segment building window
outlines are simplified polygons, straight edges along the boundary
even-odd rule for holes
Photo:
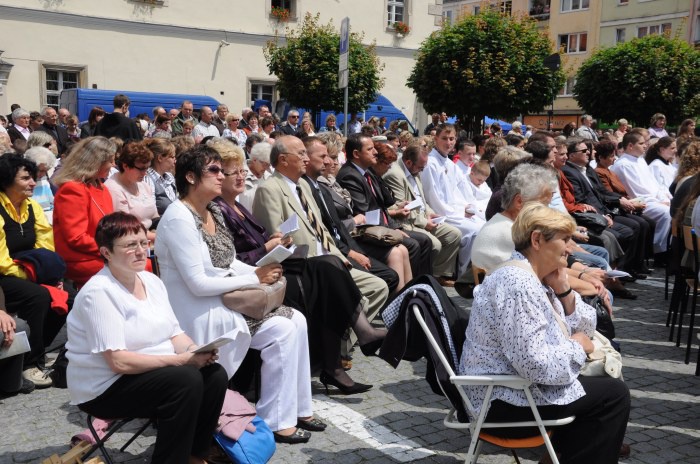
[[[573,34],[565,34],[559,36],[559,45],[562,52],[568,54],[581,53],[586,52],[587,48],[587,33],[577,33]]]
[[[573,90],[576,83],[576,77],[574,76],[570,76],[572,77],[568,77],[565,83],[563,88],[559,91],[558,96],[563,97],[569,97],[573,96]]]
[[[394,23],[398,22],[402,22],[407,23],[406,6],[406,0],[387,0],[387,20],[386,27],[392,27]]]
[[[590,0],[561,0],[561,12],[573,11],[580,10],[584,10],[589,8]]]
[[[499,11],[505,14],[510,15],[511,15],[512,11],[512,0],[504,0],[500,2],[499,1],[498,7]]]
[[[550,0],[530,0],[530,4],[529,15],[537,18],[547,19],[542,17],[546,16],[548,19],[550,12]]]
[[[295,19],[297,15],[296,8],[296,0],[271,0],[270,7],[270,11],[272,11],[272,8],[280,9],[284,9],[289,12],[288,17],[289,21]]]
[[[446,10],[444,11],[443,12],[443,25],[451,25],[453,22],[453,11],[451,10]]]
[[[672,27],[671,23],[665,23],[661,24],[638,27],[637,37],[642,38],[648,35],[655,35],[662,34],[670,37]]]
[[[271,111],[275,107],[276,101],[276,85],[270,82],[250,81],[250,105],[252,108],[257,100],[264,100],[270,103],[270,107]]]
[[[62,90],[83,87],[85,68],[81,67],[54,65],[42,65],[42,71],[43,91],[41,96],[42,106],[50,106],[56,109],[59,109],[59,98]]]
[[[618,5],[627,5],[629,4],[629,0],[618,0]]]
[[[616,34],[615,43],[621,43],[625,42],[626,30],[625,28],[617,28],[616,30]]]
[[[481,7],[479,6],[474,6],[474,13],[472,14],[477,15],[480,13]]]

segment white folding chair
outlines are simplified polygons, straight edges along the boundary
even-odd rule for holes
[[[461,376],[456,375],[451,365],[430,331],[421,313],[419,306],[413,305],[412,310],[430,345],[439,358],[441,363],[450,376],[450,382],[456,386],[470,419],[468,423],[458,421],[456,415],[456,409],[452,407],[443,421],[447,428],[469,430],[471,437],[469,449],[465,460],[465,464],[476,464],[480,453],[483,441],[511,450],[517,462],[520,463],[514,449],[531,448],[538,447],[544,444],[551,458],[553,464],[558,464],[559,462],[550,440],[550,434],[545,427],[563,426],[574,421],[575,416],[552,420],[542,420],[529,388],[532,382],[518,376],[510,375],[495,375]],[[532,410],[535,421],[507,422],[492,423],[484,421],[487,415],[494,386],[501,386],[523,391]],[[481,431],[484,428],[537,427],[541,434],[537,436],[519,439],[500,438]],[[468,398],[464,389],[466,385],[477,386],[486,386],[487,390],[478,415]]]

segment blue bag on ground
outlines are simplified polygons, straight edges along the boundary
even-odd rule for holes
[[[276,446],[273,434],[269,427],[260,417],[256,416],[251,423],[257,428],[254,433],[245,430],[237,441],[235,441],[227,437],[220,432],[215,434],[214,437],[217,442],[232,461],[237,464],[263,464],[268,462],[276,450]]]

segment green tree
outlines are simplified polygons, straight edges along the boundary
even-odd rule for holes
[[[319,14],[313,16],[307,13],[300,27],[294,30],[287,30],[286,39],[283,44],[280,39],[268,42],[264,50],[269,72],[277,76],[280,94],[292,105],[315,111],[343,111],[343,90],[337,88],[338,76],[338,56],[340,37],[331,22],[325,25],[319,25]],[[377,58],[374,43],[368,46],[362,44],[363,34],[350,33],[349,52],[348,108],[350,112],[361,112],[372,102],[383,85],[383,79],[378,75],[383,67]]]
[[[466,16],[454,24],[445,26],[440,30],[433,33],[421,44],[415,65],[406,85],[414,90],[419,100],[430,113],[443,111],[460,116],[463,121],[480,121],[484,116],[511,119],[519,115],[543,110],[563,84],[565,77],[561,70],[552,73],[544,64],[544,59],[554,52],[547,36],[538,29],[535,21],[525,16],[509,16],[487,8],[479,14]]]
[[[614,47],[598,50],[582,64],[577,73],[574,95],[580,106],[587,112],[605,121],[613,121],[623,117],[640,125],[646,127],[652,114],[662,112],[671,124],[679,123],[684,117],[696,115],[700,90],[700,52],[683,41],[658,35],[654,35],[620,44]]]

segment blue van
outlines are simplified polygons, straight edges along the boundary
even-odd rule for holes
[[[141,92],[79,88],[62,90],[59,100],[59,106],[68,109],[72,114],[77,115],[80,121],[86,121],[93,106],[100,106],[108,113],[113,112],[113,99],[115,95],[122,94],[128,96],[131,102],[129,109],[130,116],[134,117],[139,114],[146,113],[151,117],[156,106],[162,106],[167,110],[174,108],[179,108],[184,100],[188,100],[192,102],[196,113],[203,106],[208,106],[215,110],[219,102],[212,97],[196,95]]]
[[[370,104],[364,113],[358,113],[358,117],[364,115],[365,121],[374,116],[380,117],[386,117],[387,123],[387,128],[390,123],[395,120],[406,121],[409,126],[409,131],[415,134],[416,130],[410,119],[385,96],[378,94],[376,99]],[[314,122],[316,130],[325,125],[326,117],[330,114],[336,115],[336,126],[342,129],[344,122],[344,114],[331,111],[322,111],[314,115]],[[280,117],[282,121],[286,120],[287,114],[292,107],[284,100],[278,100],[275,111]],[[295,108],[301,113],[307,110],[301,108]]]

